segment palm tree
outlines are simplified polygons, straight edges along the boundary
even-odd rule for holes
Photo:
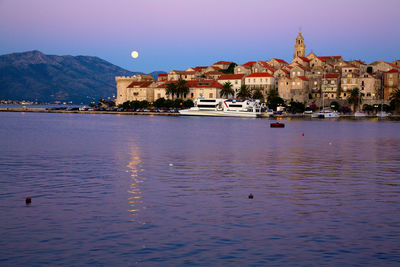
[[[397,91],[393,91],[390,97],[391,103],[391,105],[395,105],[394,106],[396,112],[396,114],[399,109],[400,103],[400,89],[395,90]]]
[[[263,100],[264,98],[264,96],[261,90],[260,89],[256,89],[253,93],[253,97],[254,99],[258,99]]]
[[[353,112],[355,112],[356,108],[357,107],[359,102],[361,103],[361,98],[360,93],[358,88],[353,88],[355,89],[352,89],[348,98],[348,103],[353,105]]]
[[[279,97],[279,95],[278,91],[274,89],[270,89],[268,92],[267,96],[267,100],[270,101],[276,97]]]
[[[222,98],[227,97],[225,98],[229,98],[229,94],[230,95],[234,96],[235,91],[233,90],[232,85],[230,82],[225,82],[227,83],[224,83],[220,92],[220,97]]]
[[[182,97],[189,92],[189,89],[187,81],[180,78],[177,82],[176,87],[177,91],[177,95],[178,97],[180,96]]]
[[[241,85],[241,86],[238,93],[237,92],[237,97],[241,99],[251,98],[251,93],[247,86],[245,85]]]
[[[166,95],[172,95],[172,97],[173,99],[175,94],[178,95],[177,88],[177,84],[175,82],[171,82],[166,85]]]

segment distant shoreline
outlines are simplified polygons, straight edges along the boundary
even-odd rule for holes
[[[101,114],[124,115],[145,115],[149,116],[153,115],[160,116],[180,116],[180,114],[176,112],[129,112],[107,111],[87,111],[71,110],[73,111],[67,110],[48,110],[44,108],[0,108],[0,112],[24,112],[47,113],[65,113],[69,114],[73,113],[78,114]],[[265,116],[261,118],[278,119],[305,119],[310,120],[312,119],[310,115],[298,114],[283,114],[281,115],[275,115],[271,117]],[[368,115],[365,117],[359,117],[355,118],[353,114],[347,115],[340,115],[339,119],[347,119],[358,120],[378,118],[374,115]],[[400,120],[400,115],[393,115],[389,117],[383,119],[390,120]],[[324,119],[313,118],[313,120],[324,120]],[[327,120],[331,119],[326,119]]]

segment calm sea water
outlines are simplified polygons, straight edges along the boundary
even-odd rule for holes
[[[270,129],[268,120],[260,119],[128,116],[72,114],[0,113],[0,266],[83,265],[110,266],[170,266],[191,265],[214,266],[218,265],[243,266],[279,265],[290,266],[346,266],[350,265],[395,266],[400,264],[400,122],[366,120],[360,121],[287,121],[284,129]],[[25,205],[26,196],[33,198],[30,206]],[[255,199],[247,198],[251,192]]]

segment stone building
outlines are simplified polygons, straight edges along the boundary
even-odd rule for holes
[[[294,52],[293,59],[295,59],[297,57],[305,57],[305,46],[304,39],[302,35],[301,30],[298,34],[294,48]]]
[[[375,74],[368,73],[364,73],[360,75],[359,80],[359,88],[361,92],[363,101],[364,100],[376,100],[380,99],[382,84],[381,79]]]
[[[340,74],[338,73],[328,73],[323,76],[322,86],[321,88],[325,99],[337,99],[339,95],[340,87]]]
[[[211,98],[216,98],[220,97],[220,93],[222,85],[216,81],[212,80],[192,80],[186,82],[189,88],[189,92],[181,98],[185,100],[189,99],[193,100],[200,97]],[[166,95],[166,86],[170,83],[177,81],[168,81],[154,88],[154,92],[155,100],[159,98],[172,99],[172,95]]]
[[[249,75],[245,77],[245,83],[251,91],[252,90],[256,90],[258,89],[262,91],[264,95],[265,96],[268,91],[272,89],[275,89],[275,83],[274,76],[266,72],[261,72],[263,73],[254,73]]]
[[[386,99],[386,100],[390,99],[392,93],[399,89],[400,89],[399,79],[399,75],[400,73],[398,69],[392,69],[389,71],[384,72],[384,99]]]
[[[129,101],[134,100],[139,97],[137,96],[139,95],[134,95],[133,92],[135,91],[132,87],[128,89],[128,88],[133,82],[137,82],[143,84],[148,81],[151,85],[154,81],[154,79],[149,75],[135,75],[133,76],[117,76],[115,77],[117,90],[116,101],[115,99],[116,105],[117,105],[121,104],[129,100]],[[148,87],[144,87],[142,88],[146,88]]]
[[[340,98],[343,99],[347,99],[349,96],[352,90],[356,88],[359,88],[359,74],[355,73],[348,73],[344,75],[343,75],[341,79],[341,87]]]
[[[235,97],[236,95],[242,85],[244,84],[244,80],[246,76],[245,74],[224,74],[219,77],[218,82],[222,85],[226,83],[226,82],[230,82],[232,85],[232,89],[236,90],[235,91]]]

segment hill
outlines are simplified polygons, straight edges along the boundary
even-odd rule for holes
[[[110,97],[116,93],[115,76],[129,76],[143,73],[137,72],[132,72],[119,67],[97,57],[85,56],[66,56],[46,55],[38,51],[28,51],[30,52],[8,54],[0,56],[0,99],[4,99],[51,102],[58,101],[71,101],[74,103],[87,103],[103,98]],[[150,74],[153,75],[158,75],[158,71]]]

